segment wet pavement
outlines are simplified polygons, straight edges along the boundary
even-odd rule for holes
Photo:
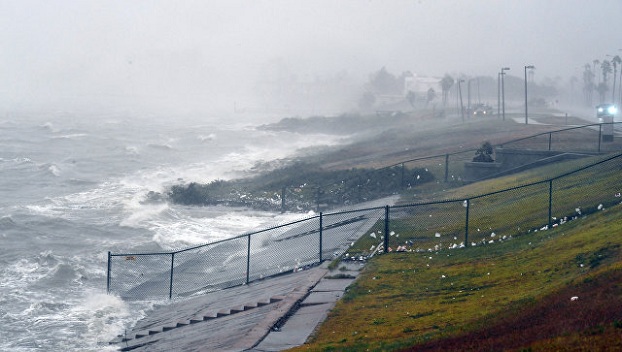
[[[280,351],[303,344],[343,295],[348,286],[354,281],[362,267],[362,263],[340,264],[341,269],[332,272],[327,269],[329,262],[323,264],[309,269],[279,276],[175,302],[155,308],[147,317],[137,323],[131,331],[111,342],[124,351]]]

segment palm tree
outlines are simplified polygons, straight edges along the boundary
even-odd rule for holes
[[[605,60],[601,62],[601,67],[603,78],[603,83],[606,84],[607,84],[608,74],[612,72],[611,63],[610,61],[606,60]]]
[[[592,100],[594,88],[594,74],[589,63],[584,65],[583,81],[584,85],[583,90],[584,92],[585,102],[587,106],[592,106]]]
[[[449,91],[453,85],[454,84],[454,80],[450,75],[446,74],[440,82],[442,90],[443,100],[443,106],[446,106]]]
[[[596,59],[594,61],[593,59],[593,64],[592,71],[595,72],[596,72],[596,65],[600,64],[600,61]],[[600,82],[600,79],[599,80]]]

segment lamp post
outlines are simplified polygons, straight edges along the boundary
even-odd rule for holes
[[[501,117],[501,72],[497,72],[497,117],[498,119],[500,115]]]
[[[527,86],[527,69],[533,69],[536,67],[532,65],[528,65],[524,67],[524,82],[525,92],[525,124],[528,124],[528,105]]]
[[[507,71],[511,69],[508,67],[503,67],[505,68],[501,68],[501,87],[502,115],[503,121],[505,121],[505,104],[504,85],[504,79],[505,71]]]
[[[462,96],[461,88],[461,84],[460,83],[465,81],[463,79],[459,79],[458,82],[459,95],[460,101],[461,116],[463,123],[464,121],[464,110]]]

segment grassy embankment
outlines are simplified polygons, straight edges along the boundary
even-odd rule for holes
[[[291,351],[363,351],[367,350],[458,351],[510,351],[619,350],[622,346],[622,233],[620,229],[622,205],[618,204],[549,230],[533,232],[490,245],[422,253],[395,253],[372,258],[358,280],[337,305],[309,343]],[[589,160],[580,160],[446,191],[448,198],[460,198],[527,183],[553,176],[585,164]],[[494,228],[502,227],[504,222],[515,222],[516,212],[511,201],[499,207],[490,208],[489,218],[494,222]],[[586,180],[600,179],[600,184],[611,186],[611,192],[620,192],[619,169],[586,176]],[[559,191],[567,204],[586,204],[588,195],[573,187]],[[363,238],[353,249],[369,248],[369,238]],[[400,238],[408,239],[408,231],[405,227]],[[429,238],[431,247],[436,239]]]

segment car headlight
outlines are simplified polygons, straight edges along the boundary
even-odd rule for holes
[[[612,115],[615,115],[617,112],[617,107],[612,105],[608,107],[607,112]]]

